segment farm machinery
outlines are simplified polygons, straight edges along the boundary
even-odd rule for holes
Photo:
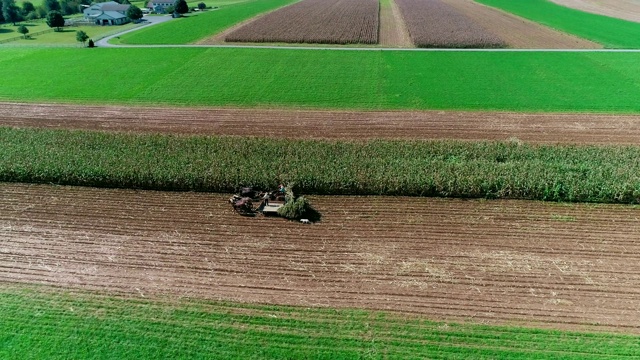
[[[242,188],[239,193],[232,196],[229,200],[229,202],[237,213],[244,216],[255,216],[259,214],[267,216],[280,216],[292,220],[299,220],[303,223],[309,223],[319,221],[320,215],[309,203],[304,196],[295,197],[290,186],[286,188],[281,184],[276,191],[257,191],[250,187]]]
[[[285,205],[287,199],[285,187],[280,185],[278,189],[274,191],[257,191],[250,187],[242,188],[239,193],[232,196],[229,201],[235,211],[239,214],[245,216],[256,216],[257,214],[272,215],[278,215],[278,210]]]

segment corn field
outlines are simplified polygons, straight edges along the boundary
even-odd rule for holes
[[[506,46],[505,42],[497,36],[489,32],[469,18],[450,6],[438,0],[396,0],[404,18],[410,35],[415,45],[424,48],[498,48]]]
[[[379,8],[378,1],[374,0],[304,0],[295,4],[270,13],[253,21],[231,33],[224,40],[228,42],[291,43],[353,44],[376,44],[378,40]]]
[[[280,183],[295,183],[299,193],[367,195],[393,195],[530,199],[559,201],[640,203],[640,147],[606,146],[537,146],[517,143],[444,141],[323,141],[220,137],[184,137],[168,135],[114,134],[96,132],[0,128],[0,181],[94,186],[103,187],[230,192],[247,185],[270,189]]]

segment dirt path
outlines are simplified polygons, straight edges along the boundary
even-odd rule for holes
[[[586,328],[596,325],[601,329],[640,333],[640,209],[626,206],[571,205],[522,201],[491,201],[390,197],[310,197],[323,216],[322,223],[306,225],[275,218],[244,218],[232,212],[223,194],[173,193],[0,183],[0,282],[43,284],[140,296],[182,296],[258,303],[370,308],[423,314],[431,318],[494,323],[513,323],[562,328]]]
[[[414,47],[402,15],[397,5],[394,0],[387,0],[380,3],[380,14],[379,43],[381,46],[388,47]]]
[[[548,28],[536,23],[516,16],[500,10],[482,5],[471,0],[441,0],[452,6],[490,32],[494,33],[502,39],[512,48],[551,49],[597,49],[602,48],[602,45]]]
[[[640,0],[549,0],[557,4],[568,7],[591,13],[603,15],[622,19],[635,22],[640,22]]]
[[[0,103],[0,126],[84,129],[93,130],[229,135],[252,136],[269,136],[293,138],[364,139],[372,138],[423,139],[500,140],[516,140],[540,143],[629,144],[640,144],[640,115],[554,114],[538,114],[440,111],[410,112],[397,111],[379,112],[243,109],[189,108],[149,108],[141,107]],[[280,131],[266,134],[262,129],[273,128],[275,124]]]

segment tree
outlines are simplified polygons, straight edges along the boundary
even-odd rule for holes
[[[32,2],[26,1],[24,2],[23,3],[22,10],[22,14],[25,16],[32,12],[35,12],[36,9]]]
[[[89,37],[84,31],[80,30],[76,31],[76,39],[77,41],[82,43],[84,47],[86,41],[90,38]]]
[[[187,3],[185,0],[176,0],[174,4],[174,11],[178,13],[179,14],[184,14],[188,12],[189,10]]]
[[[15,4],[15,0],[3,0],[2,12],[5,22],[12,22],[15,27],[15,23],[22,20],[20,8]]]
[[[56,0],[45,0],[44,3],[45,8],[47,12],[56,11],[60,11],[61,9],[61,7],[58,1]]]
[[[169,14],[174,12],[175,11],[175,7],[172,5],[168,6],[164,9],[165,12]]]
[[[25,39],[27,38],[27,34],[29,33],[29,29],[24,25],[20,25],[17,30],[18,32],[22,34]]]
[[[133,21],[135,21],[141,19],[143,16],[142,10],[136,6],[135,5],[131,5],[127,11],[126,15]]]
[[[76,0],[61,0],[59,1],[60,9],[61,13],[64,15],[70,15],[75,14],[80,12],[80,3]]]
[[[91,39],[89,39],[88,46],[89,48],[93,48],[95,45],[93,40]]]
[[[60,32],[62,27],[64,26],[65,21],[62,15],[59,11],[51,11],[47,14],[46,21],[47,25],[52,28],[56,28],[55,29],[56,32]]]
[[[199,10],[205,10],[206,8],[206,4],[203,2],[199,2],[197,6]]]

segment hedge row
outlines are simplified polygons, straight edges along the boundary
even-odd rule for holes
[[[510,142],[408,141],[323,141],[252,138],[127,134],[80,131],[0,128],[0,181],[67,184],[103,187],[230,192],[247,185],[270,188],[280,183],[295,183],[297,191],[302,194],[390,195],[537,199],[555,201],[640,203],[640,147],[626,146],[540,146]]]

